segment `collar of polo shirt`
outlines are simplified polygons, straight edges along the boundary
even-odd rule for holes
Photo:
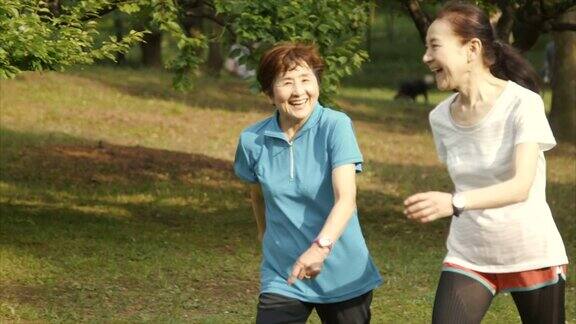
[[[293,139],[293,141],[295,140],[308,130],[314,126],[319,122],[321,114],[322,106],[319,102],[317,102],[309,118],[308,119]],[[282,130],[278,122],[279,118],[279,112],[277,109],[274,113],[273,123],[270,123],[268,129],[264,130],[264,135],[267,136],[282,139],[288,142],[285,134]]]

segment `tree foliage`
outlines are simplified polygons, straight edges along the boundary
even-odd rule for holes
[[[72,6],[62,6],[58,15],[51,11],[47,2],[34,0],[2,0],[0,4],[0,78],[9,78],[13,77],[22,71],[31,70],[58,70],[74,64],[89,64],[100,59],[114,59],[114,53],[126,51],[135,43],[142,40],[143,32],[130,31],[122,41],[118,41],[114,38],[101,42],[96,42],[97,30],[97,24],[94,20],[86,18],[96,14],[101,10],[107,7],[106,1],[81,1]]]
[[[134,0],[130,1],[108,0],[85,0],[75,1],[51,0],[53,3],[35,0],[4,0],[0,5],[0,77],[9,78],[24,70],[57,70],[73,64],[88,64],[100,59],[114,59],[117,53],[126,51],[134,44],[142,41],[144,31],[130,31],[121,41],[113,37],[101,43],[97,42],[98,26],[103,15],[116,10],[132,15],[137,15],[144,11],[151,15],[153,25],[176,41],[178,54],[165,65],[175,73],[174,86],[185,89],[192,84],[195,72],[205,59],[208,41],[207,36],[196,30],[190,30],[188,22],[192,19],[209,19],[223,26],[233,42],[245,45],[251,52],[241,60],[250,67],[255,67],[261,54],[273,44],[283,41],[301,41],[316,43],[327,64],[322,86],[325,93],[330,94],[335,91],[341,78],[351,74],[366,60],[368,55],[362,48],[369,10],[367,1],[311,0],[296,0],[288,1],[266,0],[257,1],[247,0]],[[53,8],[54,3],[58,4],[58,11]]]
[[[253,1],[249,0],[234,1],[218,0],[216,4],[217,11],[231,17],[231,28],[235,31],[236,42],[246,46],[251,50],[251,55],[244,57],[243,61],[250,67],[255,67],[259,58],[264,51],[277,42],[286,41],[312,42],[317,45],[325,60],[327,68],[323,78],[322,87],[324,94],[329,95],[336,91],[339,80],[343,77],[352,74],[368,57],[367,53],[362,47],[369,14],[368,2],[328,0],[305,0],[281,2],[272,0]]]

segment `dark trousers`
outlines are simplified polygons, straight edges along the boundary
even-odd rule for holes
[[[372,299],[372,291],[363,295],[341,302],[324,304],[303,302],[299,300],[272,293],[264,293],[260,295],[258,304],[256,324],[289,324],[305,323],[314,308],[324,324],[363,324],[370,323],[371,316],[370,307]]]

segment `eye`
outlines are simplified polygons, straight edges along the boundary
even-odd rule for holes
[[[305,83],[309,82],[311,80],[307,79],[302,79],[302,82]]]

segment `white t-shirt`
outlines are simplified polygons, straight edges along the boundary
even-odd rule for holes
[[[440,160],[446,164],[456,192],[460,192],[485,187],[506,181],[514,175],[514,150],[516,144],[528,142],[538,143],[540,147],[538,157],[536,174],[527,200],[522,202],[498,208],[465,211],[460,217],[453,217],[447,242],[448,253],[444,261],[456,264],[477,271],[491,273],[518,272],[568,263],[563,242],[552,217],[545,195],[546,175],[546,164],[543,152],[552,148],[556,143],[545,115],[544,104],[539,95],[509,80],[505,88],[485,117],[473,126],[459,126],[452,118],[449,105],[456,99],[457,93],[452,95],[432,110],[429,117],[437,150]]]

